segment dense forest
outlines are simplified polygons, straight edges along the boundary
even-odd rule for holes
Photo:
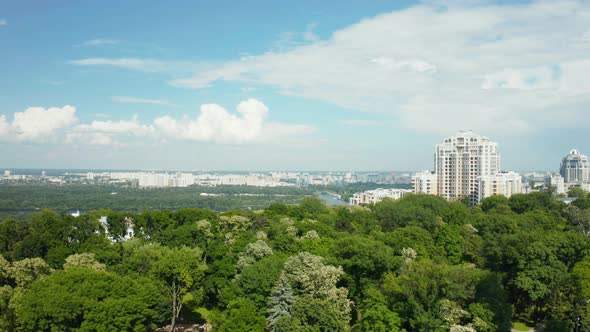
[[[106,208],[118,211],[127,211],[140,212],[146,210],[159,210],[163,209],[176,210],[186,208],[203,208],[218,211],[224,211],[240,209],[263,209],[274,203],[289,204],[297,204],[306,196],[313,196],[326,191],[340,194],[346,202],[353,193],[380,187],[389,188],[393,187],[406,188],[411,185],[403,184],[390,185],[368,184],[351,184],[339,186],[332,185],[328,186],[288,187],[265,187],[226,185],[213,187],[193,186],[185,188],[153,188],[147,189],[107,185],[70,184],[71,185],[17,184],[2,184],[0,192],[0,214],[12,214],[40,210],[46,208],[61,212],[65,212],[78,210],[85,211]]]
[[[588,198],[582,197],[569,206],[557,201],[548,193],[516,194],[510,198],[491,197],[474,207],[432,196],[410,195],[398,201],[387,200],[368,207],[328,207],[316,198],[306,197],[297,205],[273,204],[265,209],[218,212],[202,209],[144,211],[140,213],[97,210],[76,217],[45,210],[22,220],[6,217],[0,223],[0,331],[144,331],[164,328],[182,330],[193,324],[206,324],[216,331],[500,331],[540,324],[548,331],[590,331],[590,206]],[[126,241],[127,230],[132,224],[135,237]],[[107,230],[98,220],[107,216]]]

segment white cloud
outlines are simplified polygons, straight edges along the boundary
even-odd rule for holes
[[[118,41],[113,39],[91,39],[93,40],[89,40],[82,43],[82,46],[98,46],[109,45],[113,45],[118,43]]]
[[[149,104],[153,104],[167,106],[174,106],[176,105],[167,100],[159,99],[151,99],[139,98],[124,96],[112,96],[111,99],[112,101],[122,103],[132,103]]]
[[[0,139],[12,141],[26,141],[39,142],[54,135],[60,130],[69,127],[78,121],[76,117],[76,109],[71,106],[67,105],[61,108],[54,107],[45,109],[41,107],[29,107],[24,112],[15,112],[11,123],[8,122],[5,115],[0,115]]]
[[[588,25],[590,21],[590,2],[568,0],[564,1],[539,1],[526,4],[497,5],[457,2],[451,5],[422,4],[400,11],[379,15],[334,32],[330,38],[258,55],[249,56],[214,67],[198,71],[193,76],[170,81],[175,86],[197,89],[209,86],[216,81],[236,81],[241,83],[274,86],[286,94],[311,98],[362,111],[388,113],[398,120],[402,127],[445,134],[460,129],[472,129],[487,133],[517,134],[545,128],[590,127],[590,119],[585,113],[590,102],[590,84],[586,78],[590,76]]]
[[[384,57],[380,57],[369,60],[374,63],[380,66],[384,69],[389,70],[412,70],[417,72],[421,72],[432,73],[436,72],[436,66],[424,61],[418,59],[414,59],[397,61],[393,59]]]
[[[73,128],[73,132],[91,132],[109,134],[129,134],[139,136],[144,136],[153,132],[153,127],[146,125],[142,125],[139,121],[138,116],[134,115],[131,120],[127,121],[126,120],[114,121],[110,120],[104,121],[93,120],[90,124],[82,124],[78,125]]]
[[[4,140],[8,139],[6,138],[11,138],[12,126],[7,122],[6,117],[5,115],[0,115],[0,137]]]
[[[8,23],[6,19],[0,19],[0,26],[4,26],[8,25]]]
[[[122,137],[138,136],[145,137],[155,134],[154,126],[141,124],[137,115],[135,115],[129,120],[114,121],[110,120],[104,121],[95,120],[88,124],[81,124],[74,127],[71,130],[66,136],[66,142],[74,144],[107,145],[123,145],[118,139]]]
[[[155,72],[162,71],[166,70],[167,66],[166,64],[160,61],[149,59],[127,58],[117,58],[113,59],[109,58],[85,58],[87,59],[73,60],[68,62],[73,65],[82,66],[109,66],[128,69],[132,70],[136,70],[148,72]]]
[[[233,114],[216,104],[205,104],[200,107],[200,112],[196,119],[178,119],[169,115],[157,118],[151,123],[142,123],[137,115],[128,120],[94,120],[88,123],[76,124],[78,120],[75,115],[76,109],[70,105],[59,108],[49,108],[31,107],[22,112],[15,112],[13,122],[8,122],[6,115],[0,115],[0,141],[33,142],[47,142],[50,137],[52,142],[62,142],[75,145],[93,145],[124,146],[133,141],[140,144],[177,140],[182,140],[223,144],[262,144],[297,140],[302,136],[315,132],[315,128],[303,125],[280,123],[267,121],[269,109],[261,102],[255,99],[248,99],[238,104],[237,114]],[[97,113],[95,117],[105,117],[105,114]]]
[[[242,75],[248,70],[240,63],[227,63],[222,67],[211,70],[200,71],[199,74],[187,79],[177,79],[167,82],[171,85],[179,87],[186,87],[196,89],[209,87],[212,82],[221,80],[226,81],[242,80]],[[243,61],[247,61],[248,57],[245,57]]]
[[[277,41],[274,43],[273,48],[274,51],[284,51],[292,49],[299,46],[316,42],[320,40],[319,36],[314,32],[315,28],[317,27],[317,23],[311,23],[306,26],[306,30],[302,32],[296,31],[290,31],[282,32],[278,37]]]
[[[302,125],[295,125],[267,122],[268,108],[261,102],[255,99],[249,99],[240,103],[237,108],[238,115],[232,114],[217,104],[205,104],[201,106],[199,115],[196,120],[185,119],[179,120],[169,116],[160,117],[154,120],[154,126],[164,135],[169,138],[205,142],[213,142],[227,144],[238,144],[267,142],[286,137],[312,133],[314,128]]]

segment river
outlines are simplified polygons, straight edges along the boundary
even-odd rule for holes
[[[338,205],[346,205],[347,203],[341,200],[340,200],[333,196],[326,193],[320,193],[317,197],[324,201],[327,205],[333,205],[331,206]]]

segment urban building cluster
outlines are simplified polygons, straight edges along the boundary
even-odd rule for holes
[[[452,200],[468,198],[471,204],[476,204],[484,198],[495,195],[502,195],[509,197],[513,194],[522,193],[522,176],[514,172],[502,172],[501,167],[501,158],[498,143],[470,131],[462,131],[446,139],[435,147],[434,172],[427,171],[419,172],[412,178],[413,192],[436,195]]]
[[[540,176],[534,173],[525,175],[531,182],[523,182],[523,176],[513,171],[501,171],[501,161],[498,143],[492,141],[471,131],[463,131],[452,137],[445,139],[443,143],[436,145],[434,163],[435,170],[419,172],[412,177],[413,192],[437,195],[453,200],[464,198],[468,198],[472,204],[476,204],[485,198],[495,195],[502,195],[508,197],[514,194],[552,189],[554,193],[559,195],[564,194],[572,187],[579,187],[586,190],[590,190],[590,177],[588,157],[581,154],[576,150],[572,150],[562,160],[559,173],[546,173]]]
[[[264,187],[292,186],[303,187],[311,185],[342,185],[358,183],[397,184],[409,184],[411,180],[411,172],[364,172],[360,173],[346,172],[252,172],[248,173],[206,172],[125,171],[127,172],[106,171],[78,172],[74,171],[58,172],[53,171],[49,176],[45,171],[33,171],[29,170],[22,174],[15,174],[10,170],[4,170],[4,176],[0,176],[0,182],[21,182],[55,184],[59,185],[70,184],[104,184],[119,185],[146,188],[154,188],[202,186],[238,185]]]
[[[514,194],[531,192],[551,189],[554,194],[561,195],[566,193],[573,187],[578,187],[590,192],[590,168],[588,157],[573,149],[562,159],[559,173],[527,173],[524,177],[518,173],[501,169],[501,158],[498,143],[471,131],[462,131],[453,136],[448,138],[435,146],[434,163],[434,171],[422,171],[415,174],[412,178],[412,193],[436,195],[443,197],[449,200],[455,200],[467,198],[471,204],[475,205],[485,198],[495,195],[502,195],[508,197]],[[354,194],[350,199],[350,204],[359,205],[376,203],[381,201],[385,198],[398,199],[409,193],[402,189],[377,189]]]
[[[138,186],[143,188],[166,187],[185,187],[193,185],[202,186],[241,185],[262,187],[295,186],[299,187],[311,185],[338,185],[356,183],[378,183],[391,184],[405,181],[409,184],[410,174],[403,174],[399,175],[388,173],[366,173],[356,174],[351,172],[341,173],[332,173],[334,172],[323,173],[277,172],[253,173],[238,174],[220,173],[166,173],[146,172],[126,173],[110,173],[111,179],[114,179],[135,182]]]
[[[587,156],[574,149],[569,152],[561,161],[559,173],[552,173],[547,175],[545,179],[545,183],[553,188],[556,194],[564,194],[572,188],[577,187],[581,188],[587,191],[590,191],[590,166]]]

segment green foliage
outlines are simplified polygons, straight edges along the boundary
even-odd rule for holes
[[[588,192],[582,188],[573,186],[571,187],[570,187],[567,193],[568,197],[586,198],[588,196]]]
[[[542,243],[537,242],[530,245],[520,256],[518,260],[518,271],[514,283],[515,287],[522,292],[521,294],[525,296],[534,303],[546,299],[554,288],[565,278],[567,270],[565,265],[558,259],[553,251]]]
[[[495,196],[491,196],[484,199],[480,202],[482,210],[485,212],[488,212],[500,206],[508,206],[510,203],[509,199],[504,196],[500,195],[493,195]]]
[[[41,258],[29,258],[11,263],[0,255],[0,329],[8,331],[14,331],[17,326],[16,310],[23,295],[34,281],[51,273],[52,271],[46,263]]]
[[[450,264],[457,264],[461,263],[463,258],[465,246],[465,240],[461,233],[461,227],[454,225],[450,225],[446,224],[438,228],[435,237],[435,241],[436,245],[440,248],[440,252],[447,258]]]
[[[551,194],[546,192],[535,192],[528,194],[518,194],[512,195],[509,199],[509,205],[512,210],[517,213],[523,213],[535,210],[536,209],[548,209],[561,208],[563,204],[554,200]]]
[[[263,331],[267,324],[264,316],[252,301],[243,298],[239,298],[229,303],[224,321],[219,327],[219,331],[225,331],[229,332],[238,331]]]
[[[143,245],[137,241],[127,242],[125,248],[127,252],[122,264],[117,269],[127,274],[149,277],[159,288],[161,294],[168,299],[172,314],[170,320],[173,327],[180,314],[184,304],[197,306],[203,298],[202,279],[206,270],[206,265],[203,259],[202,251],[198,248],[181,247],[177,248],[171,248],[155,244],[147,244]]]
[[[349,319],[345,313],[333,302],[328,300],[315,298],[310,295],[303,295],[296,300],[292,307],[292,311],[291,315],[280,318],[277,322],[274,327],[276,331],[287,332],[298,331],[296,332],[311,331],[315,332],[326,331],[350,331]]]
[[[417,251],[418,255],[421,257],[428,258],[432,255],[436,255],[437,253],[432,234],[428,231],[418,226],[406,226],[408,227],[399,228],[389,232],[377,236],[377,238],[384,242],[387,245],[393,248],[395,253],[399,255],[403,248],[412,248]]]
[[[361,313],[361,318],[358,323],[354,326],[354,331],[396,332],[401,332],[401,320],[398,314],[391,311],[388,307],[386,298],[379,290],[372,288],[365,291],[366,297],[362,304],[360,309]]]
[[[584,210],[590,209],[590,199],[587,195],[586,197],[581,197],[577,199],[573,202],[570,204]]]
[[[325,297],[335,288],[338,281],[344,272],[341,267],[337,267],[323,264],[324,258],[304,252],[289,258],[284,265],[284,270],[286,278],[295,289],[297,294],[309,294],[318,297]]]
[[[400,257],[394,257],[394,251],[382,242],[359,236],[349,236],[339,240],[332,249],[334,258],[332,261],[336,264],[340,264],[346,273],[345,278],[349,282],[348,287],[351,293],[355,295],[362,290],[363,286],[371,281],[378,281],[384,273],[396,269],[401,263]]]
[[[439,206],[440,198],[432,196],[420,195],[409,195],[407,200],[402,200],[394,201],[387,198],[373,207],[374,212],[384,231],[389,231],[399,227],[414,226],[418,226],[428,230],[433,230],[437,224],[442,218],[438,217],[435,211],[442,208]],[[412,204],[409,198],[412,198],[421,204]]]
[[[234,279],[235,286],[239,287],[239,293],[255,302],[260,309],[265,309],[272,290],[281,272],[284,261],[285,258],[275,255],[265,258],[246,268],[240,273],[239,278]]]
[[[317,198],[311,197],[306,197],[299,203],[299,208],[303,213],[305,217],[309,217],[313,218],[320,214],[325,213],[329,211],[327,207],[323,202],[323,201]]]
[[[245,251],[240,255],[237,263],[237,267],[240,271],[252,265],[258,261],[273,254],[272,250],[263,240],[258,240],[258,241],[248,244]]]
[[[65,261],[63,268],[66,270],[72,268],[87,268],[95,270],[105,270],[106,266],[103,264],[98,262],[95,258],[95,254],[91,253],[84,253],[78,254],[70,255]]]
[[[449,326],[461,320],[462,316],[467,316],[465,308],[477,300],[476,293],[477,287],[486,272],[467,265],[449,266],[424,260],[415,262],[408,266],[398,275],[391,273],[384,275],[383,287],[390,300],[390,304],[400,316],[405,318],[411,330],[437,330],[444,325]],[[445,303],[463,313],[457,318],[449,319],[448,310],[443,310]]]
[[[570,206],[564,210],[564,215],[568,220],[571,227],[581,234],[587,237],[590,237],[590,209],[581,209],[576,206]]]
[[[491,197],[474,207],[427,195],[410,195],[396,201],[387,200],[369,207],[328,207],[315,198],[306,198],[300,205],[272,204],[262,211],[229,211],[221,213],[200,209],[182,209],[175,211],[91,211],[76,218],[46,210],[19,219],[10,218],[0,219],[0,330],[46,330],[141,331],[173,325],[208,322],[220,331],[348,331],[510,331],[512,321],[539,323],[554,331],[568,330],[577,324],[581,331],[590,328],[590,240],[590,218],[583,197],[570,207],[559,203],[547,192],[509,197]],[[107,239],[99,220],[101,216],[108,216],[109,232],[119,236],[114,243]],[[136,238],[123,242],[127,225],[133,225]],[[146,204],[154,197],[168,193],[145,190]],[[235,193],[254,190],[246,188],[231,188]],[[194,195],[197,188],[190,188],[182,193]]]
[[[33,283],[30,288],[19,301],[17,309],[20,325],[23,331],[75,330],[84,331],[140,331],[149,326],[155,326],[158,316],[157,305],[160,300],[156,287],[147,280],[135,280],[129,277],[121,277],[116,274],[88,269],[71,268],[66,271],[57,271],[51,275]]]

